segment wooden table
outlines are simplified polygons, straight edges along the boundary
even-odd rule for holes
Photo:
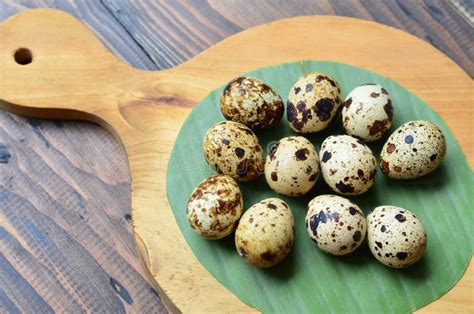
[[[84,310],[95,311],[165,312],[165,308],[149,282],[136,254],[132,236],[130,211],[129,176],[125,154],[119,143],[105,131],[91,123],[48,121],[25,119],[0,111],[0,307],[8,311],[17,309],[35,312]],[[289,16],[312,14],[328,14],[345,15],[374,20],[409,31],[429,41],[457,62],[472,76],[474,72],[473,44],[469,37],[472,10],[462,1],[413,2],[409,1],[365,1],[361,4],[342,1],[336,3],[300,1],[295,3],[260,1],[257,8],[238,1],[208,1],[178,2],[170,1],[158,4],[134,2],[125,4],[120,1],[106,0],[102,2],[88,1],[60,2],[53,7],[67,11],[84,21],[106,44],[112,51],[134,66],[145,69],[160,69],[176,65],[223,38],[250,26]],[[0,20],[29,7],[43,7],[40,2],[30,1],[27,6],[3,0],[0,3]]]

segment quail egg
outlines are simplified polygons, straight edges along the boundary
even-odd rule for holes
[[[306,218],[306,227],[310,237],[321,250],[333,255],[345,255],[351,253],[359,247],[365,238],[366,230],[366,221],[363,212],[357,205],[342,197],[334,195],[322,195],[316,197],[309,202]]]
[[[254,180],[263,173],[264,167],[263,151],[258,139],[252,131],[246,126],[240,123],[229,121],[225,121],[213,125],[207,132],[204,137],[203,146],[205,157],[210,166],[214,168],[218,173],[228,175],[239,181],[250,181]]]
[[[446,153],[447,146],[445,137],[440,129],[433,122],[417,120],[419,121],[411,121],[404,124],[394,131],[387,140],[382,149],[380,159],[380,165],[383,173],[389,177],[396,179],[414,179],[430,173],[440,166]]]
[[[361,139],[367,142],[374,141],[382,137],[385,132],[390,129],[393,116],[393,108],[391,100],[387,91],[382,86],[375,84],[367,84],[354,88],[349,94],[343,104],[342,115],[343,126],[347,134]]]
[[[242,213],[243,203],[243,198],[238,185],[234,179],[229,176],[223,175],[215,175],[204,180],[193,191],[189,199],[187,207],[187,218],[190,225],[194,232],[205,238],[212,239],[219,239],[228,236],[234,229]]]
[[[382,263],[388,266],[396,268],[402,268],[407,267],[415,263],[421,259],[424,253],[427,243],[427,237],[425,229],[421,221],[412,213],[405,209],[393,206],[379,206],[372,210],[367,217],[368,229],[368,243],[371,251],[375,258]]]
[[[235,243],[238,254],[242,257],[249,263],[255,266],[264,268],[274,266],[284,259],[292,247],[294,240],[294,219],[290,208],[285,202],[277,198],[269,198],[253,205],[243,214],[235,233]]]
[[[358,195],[362,194],[371,188],[375,181],[377,167],[376,160],[369,147],[362,141],[347,135],[340,135],[336,136],[329,136],[322,144],[319,156],[321,163],[321,172],[326,183],[336,192],[345,195]]]
[[[278,193],[290,196],[299,196],[308,192],[315,184],[319,176],[319,160],[317,152],[314,146],[306,138],[298,136],[290,136],[282,139],[271,147],[270,152],[266,158],[265,169],[265,175],[267,183],[272,189]]]
[[[221,110],[226,119],[242,123],[253,129],[269,128],[278,123],[282,117],[284,109],[283,101],[276,91],[262,81],[258,79],[250,77],[238,77],[230,82],[225,88],[221,97],[220,104]]]
[[[336,80],[328,75],[323,73],[313,72],[315,73],[308,73],[303,76],[294,84],[289,93],[287,105],[287,117],[290,127],[295,131],[301,133],[308,133],[321,131],[327,127],[337,112],[342,102],[340,98],[340,87]]]

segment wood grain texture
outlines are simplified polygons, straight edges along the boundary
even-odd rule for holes
[[[473,86],[470,77],[445,56],[429,45],[405,33],[377,24],[347,18],[327,17],[306,17],[283,20],[251,29],[223,41],[196,57],[173,69],[159,72],[138,71],[121,63],[109,52],[77,21],[62,13],[44,10],[25,13],[0,26],[0,37],[4,37],[4,46],[0,48],[0,73],[4,84],[0,86],[3,107],[16,113],[38,117],[61,118],[79,118],[93,120],[114,131],[121,139],[128,153],[132,179],[132,208],[134,229],[139,251],[155,281],[170,304],[181,310],[213,311],[218,310],[239,311],[250,310],[212,278],[196,259],[185,242],[168,207],[165,191],[165,177],[169,155],[179,127],[192,106],[212,90],[241,73],[251,69],[293,60],[330,58],[372,70],[396,80],[428,102],[441,114],[460,142],[472,166],[473,162],[472,141],[469,127],[473,112],[470,96]],[[34,62],[26,66],[15,64],[11,54],[19,43],[31,49],[35,57]],[[303,31],[313,28],[326,28],[326,32],[309,35]],[[342,48],[353,45],[354,51],[348,55]],[[279,34],[280,42],[272,41],[272,34]],[[66,36],[58,24],[68,30]],[[320,42],[329,42],[328,46],[320,46]],[[83,53],[83,46],[87,46],[87,54]],[[62,59],[69,62],[57,62]]]
[[[184,61],[213,44],[238,31],[275,20],[294,16],[327,14],[352,17],[375,21],[407,31],[430,43],[449,56],[474,77],[474,44],[472,40],[472,21],[462,18],[464,13],[449,0],[417,0],[413,1],[403,0],[363,0],[359,1],[331,0],[308,1],[304,0],[262,0],[252,4],[238,0],[210,0],[148,1],[144,0],[130,2],[118,0],[101,0],[124,26],[131,30],[131,34],[160,68],[168,68]],[[460,3],[468,9],[472,8],[472,3]],[[304,31],[310,33],[319,31],[313,29]]]
[[[103,259],[104,241],[100,235],[114,239],[117,235],[128,249],[132,247],[131,228],[121,225],[121,220],[130,221],[128,174],[125,154],[120,144],[102,129],[88,123],[78,122],[59,124],[55,122],[19,118],[1,111],[0,118],[0,128],[4,132],[0,137],[0,185],[3,195],[10,197],[21,196],[17,202],[9,203],[14,212],[29,213],[38,228],[42,229],[56,223],[54,214],[46,211],[34,202],[29,202],[29,198],[38,194],[29,190],[29,186],[42,186],[45,192],[36,197],[47,198],[50,193],[61,191],[62,212],[68,213],[68,217],[78,215],[80,207],[69,205],[77,202],[77,196],[94,179],[114,175],[116,181],[96,180],[95,191],[107,191],[104,201],[115,199],[114,206],[99,206],[94,193],[84,200],[90,212],[102,217],[101,224],[88,227],[96,234],[89,238],[78,238],[74,247],[79,256],[91,256],[91,259],[72,260],[70,264],[52,258],[45,263],[47,272],[55,268],[54,276],[61,276],[100,259],[104,269],[111,269],[120,274],[124,267],[134,268],[137,274],[120,278],[119,282],[132,297],[134,302],[129,306],[118,295],[114,297],[132,311],[148,311],[151,303],[158,312],[164,309],[145,297],[137,298],[133,296],[144,291],[153,293],[143,282],[143,273],[136,255],[132,249],[129,265],[114,258]],[[284,16],[290,11],[292,15],[311,14],[367,14],[359,16],[369,19],[375,18],[358,4],[348,4],[344,1],[316,5],[306,1],[299,1],[289,8],[283,2],[250,7],[248,3],[242,12],[242,4],[236,1],[194,2],[164,2],[171,14],[162,17],[156,4],[150,3],[128,2],[126,7],[117,7],[120,3],[105,1],[105,6],[95,1],[2,1],[0,3],[0,20],[27,8],[44,6],[61,8],[78,17],[96,32],[109,49],[134,66],[145,69],[169,67],[191,56],[224,37],[251,25]],[[93,307],[91,300],[80,294],[97,283],[82,277],[71,277],[68,282],[61,282],[55,285],[50,281],[32,280],[43,274],[31,264],[24,268],[19,262],[8,259],[8,264],[2,260],[0,292],[0,304],[11,310],[15,304],[41,309],[46,305],[59,311],[63,308],[58,300],[68,299],[68,293],[77,295],[79,308],[88,309]],[[416,22],[409,22],[415,17],[407,15],[405,23],[400,23],[399,28],[416,31],[423,39],[426,34],[432,38],[449,31],[454,41],[469,39],[469,32],[457,18],[462,15],[446,1],[419,2],[398,1],[410,9],[418,4],[422,11],[430,4],[443,9],[443,17],[439,23],[429,14],[422,14],[423,20]],[[144,8],[151,14],[144,27],[148,24],[157,29],[157,23],[174,35],[147,43],[150,47],[142,51],[141,46],[147,38],[137,23],[126,23],[131,20],[144,18]],[[15,253],[29,251],[28,241],[22,239],[11,225],[9,231],[14,236],[1,237],[3,245],[16,248]],[[21,166],[37,160],[47,162],[54,161],[54,165],[44,169],[40,176],[33,176]],[[98,292],[103,296],[110,296],[107,289],[120,287],[111,283],[104,271],[95,274],[102,285]],[[377,11],[377,19],[396,20],[393,3],[385,1],[383,8]],[[74,230],[90,222],[82,220],[76,224],[61,226],[64,234],[72,238],[78,233]],[[36,154],[28,154],[23,147],[47,146],[43,132],[46,128],[48,137],[54,137],[54,145],[49,142],[49,148],[35,149]],[[193,40],[198,42],[189,46],[187,54],[182,55],[170,40],[184,43]],[[472,41],[467,40],[465,52],[470,60],[471,66],[460,63],[472,76]],[[455,60],[461,60],[455,55],[460,42],[450,47],[454,52],[445,51]],[[58,188],[56,177],[64,179],[69,188]],[[52,247],[54,242],[48,235],[41,240]],[[109,251],[120,256],[124,253],[112,246]],[[36,253],[29,256],[33,260],[41,260],[43,256]],[[38,290],[55,291],[50,295],[37,294]],[[104,309],[117,309],[111,300]],[[172,50],[176,50],[173,62],[168,61]],[[22,164],[1,161],[23,160]],[[11,182],[21,182],[12,190]],[[457,33],[452,33],[452,25],[461,24],[455,28]],[[65,248],[55,246],[56,250],[67,252]],[[15,241],[23,243],[23,247],[15,246]],[[189,24],[188,20],[193,18],[198,21]],[[187,24],[187,31],[179,30]],[[4,209],[0,203],[0,216]],[[461,17],[468,25],[469,19]],[[79,179],[78,170],[84,176]],[[4,228],[2,215],[0,226]],[[118,20],[112,19],[111,12]],[[142,5],[143,9],[133,9]],[[454,23],[448,17],[454,17]]]

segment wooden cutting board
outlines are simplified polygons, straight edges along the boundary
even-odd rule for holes
[[[214,89],[246,71],[283,62],[310,59],[335,61],[355,65],[381,74],[395,80],[430,104],[447,122],[464,151],[471,167],[474,163],[474,151],[471,121],[473,117],[473,83],[470,77],[452,61],[429,44],[409,34],[377,23],[336,16],[313,16],[285,19],[253,28],[228,38],[181,65],[165,71],[149,72],[135,69],[121,62],[104,47],[87,28],[71,16],[56,10],[41,9],[25,12],[11,18],[0,25],[0,107],[24,116],[61,119],[82,119],[97,122],[119,138],[127,151],[132,179],[132,212],[135,237],[139,253],[168,306],[172,309],[184,311],[253,311],[214,279],[194,256],[179,230],[167,201],[165,180],[168,159],[179,129],[192,107]],[[468,272],[452,291],[425,309],[443,311],[472,308],[473,270],[472,262]]]

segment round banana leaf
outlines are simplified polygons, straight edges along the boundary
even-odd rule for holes
[[[334,194],[320,177],[314,189],[301,198],[290,198],[279,195],[270,189],[262,175],[256,182],[240,183],[246,208],[263,199],[270,197],[280,197],[290,205],[295,218],[295,244],[287,257],[281,264],[269,269],[259,269],[245,263],[235,250],[233,235],[219,241],[209,241],[197,236],[188,225],[186,217],[186,206],[189,195],[200,181],[215,173],[206,163],[202,149],[203,135],[212,124],[224,120],[219,107],[219,101],[223,86],[212,92],[194,108],[182,127],[170,158],[167,179],[167,192],[169,201],[177,222],[189,245],[198,259],[215,278],[247,304],[264,312],[293,313],[336,312],[340,313],[361,312],[408,312],[413,311],[436,299],[446,292],[461,278],[473,253],[473,218],[472,213],[474,177],[458,144],[450,131],[439,115],[419,98],[394,81],[374,73],[353,66],[332,62],[304,61],[263,68],[244,74],[261,79],[274,88],[285,101],[291,87],[300,76],[307,72],[319,71],[330,74],[340,83],[343,98],[355,87],[365,83],[376,83],[381,85],[390,93],[394,106],[394,118],[391,132],[408,120],[422,119],[432,121],[440,127],[446,136],[448,145],[446,158],[441,166],[431,174],[419,179],[408,181],[399,181],[387,178],[378,170],[375,184],[367,193],[350,199],[361,207],[366,214],[373,208],[380,205],[395,205],[413,211],[425,225],[428,236],[428,244],[424,257],[416,264],[406,269],[393,269],[380,264],[371,254],[365,242],[355,253],[341,257],[330,256],[317,249],[306,233],[304,221],[308,202],[318,194]],[[267,152],[271,143],[283,137],[296,134],[289,128],[285,116],[275,128],[256,133]],[[330,126],[324,131],[306,137],[319,149],[322,142],[328,135],[343,134],[340,115],[335,117]],[[383,138],[369,146],[377,157],[389,133]]]

